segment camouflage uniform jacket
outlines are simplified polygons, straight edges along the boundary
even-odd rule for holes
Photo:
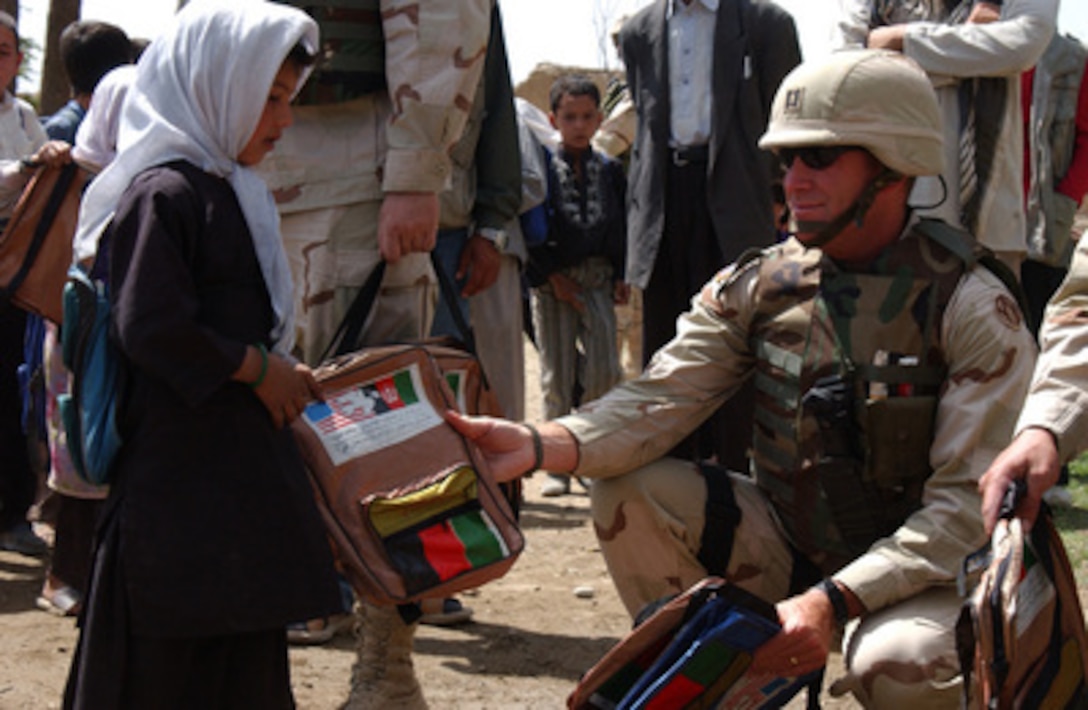
[[[449,186],[451,171],[450,149],[463,133],[483,67],[493,0],[380,0],[381,40],[384,52],[385,94],[332,104],[298,107],[295,131],[290,130],[260,170],[285,213],[378,199],[385,193],[403,191],[440,193]],[[376,150],[381,164],[376,175],[372,167]],[[382,126],[369,125],[372,113],[382,120]],[[344,122],[354,129],[345,131]]]
[[[1034,364],[1035,347],[1011,296],[998,279],[983,268],[973,268],[960,279],[945,307],[936,344],[948,375],[939,389],[934,434],[929,449],[930,474],[921,492],[921,504],[902,525],[833,572],[872,611],[911,596],[932,585],[953,582],[964,557],[985,542],[976,482],[1008,440]],[[760,258],[724,269],[693,301],[692,309],[679,320],[677,337],[657,353],[642,377],[621,386],[575,414],[558,420],[579,440],[579,475],[616,476],[661,456],[716,409],[758,367],[757,343],[767,335],[769,305],[759,300],[768,290],[760,278],[786,279],[809,268],[828,273],[840,271],[832,262],[792,240],[764,251]],[[826,300],[813,290],[796,294],[796,302]],[[780,262],[778,270],[759,268],[768,259]]]
[[[1049,303],[1040,332],[1041,352],[1029,392],[1016,428],[1018,432],[1033,426],[1047,429],[1055,435],[1062,460],[1068,460],[1088,446],[1088,376],[1084,364],[1084,354],[1088,345],[1088,241],[1081,239],[1077,244],[1069,274]]]

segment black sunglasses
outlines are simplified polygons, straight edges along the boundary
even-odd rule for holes
[[[808,146],[799,148],[782,148],[777,151],[778,158],[785,169],[790,169],[794,162],[795,158],[799,158],[808,167],[814,170],[823,170],[833,165],[844,153],[859,149],[855,146]]]

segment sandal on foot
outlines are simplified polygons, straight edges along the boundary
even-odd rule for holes
[[[311,621],[292,623],[287,626],[287,639],[289,644],[296,645],[319,645],[327,643],[340,632],[350,628],[352,621],[352,614],[340,614],[334,616],[310,620]]]
[[[456,598],[446,598],[444,599],[424,599],[421,603],[422,615],[419,619],[419,623],[434,626],[451,626],[469,622],[473,615],[473,609],[465,606]]]
[[[81,602],[81,594],[71,586],[65,585],[54,589],[48,593],[43,590],[42,594],[37,597],[36,604],[39,609],[60,617],[73,617],[79,614]]]

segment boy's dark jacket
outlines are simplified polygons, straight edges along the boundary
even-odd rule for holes
[[[530,286],[537,287],[545,283],[551,273],[582,262],[593,255],[607,258],[613,265],[613,281],[623,281],[625,271],[626,245],[626,212],[625,203],[626,181],[622,164],[597,151],[592,151],[593,158],[601,162],[599,190],[602,202],[603,218],[594,225],[583,228],[566,217],[561,208],[562,195],[553,154],[544,148],[549,191],[545,202],[548,222],[548,236],[543,244],[531,246],[527,275]],[[584,209],[586,192],[585,185],[580,183],[579,195]],[[559,156],[569,161],[575,159],[561,148]]]

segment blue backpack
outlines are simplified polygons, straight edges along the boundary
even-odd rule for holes
[[[63,320],[61,332],[62,359],[72,374],[70,393],[58,397],[58,407],[67,436],[69,449],[74,468],[81,477],[94,485],[108,482],[110,470],[121,443],[116,420],[120,382],[118,354],[109,339],[110,309],[107,285],[104,279],[94,278],[78,265],[73,265],[69,271],[63,295]]]

